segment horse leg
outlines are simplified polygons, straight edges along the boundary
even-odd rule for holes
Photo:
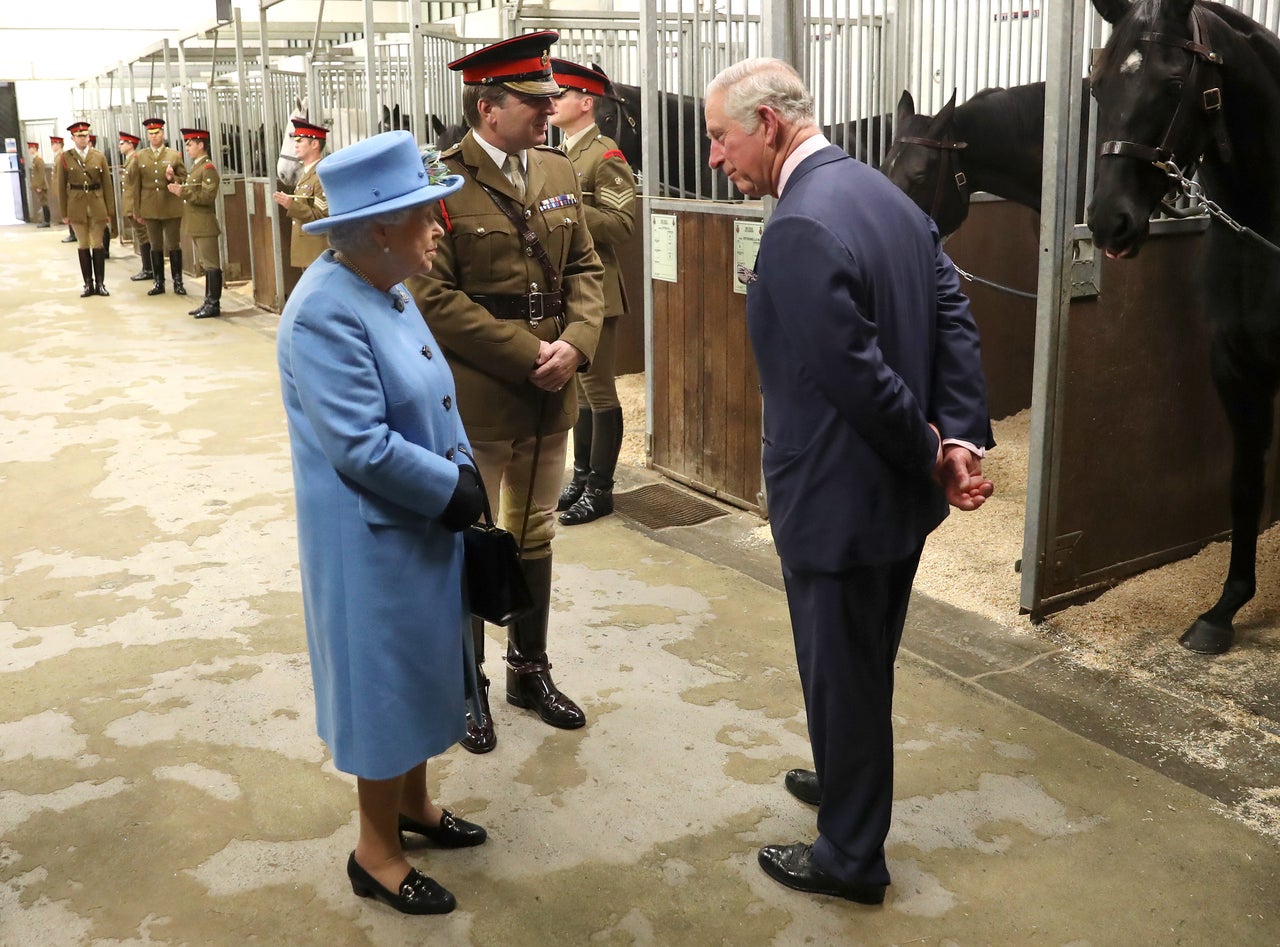
[[[1270,441],[1276,385],[1268,374],[1251,372],[1230,356],[1225,346],[1215,339],[1213,357],[1213,375],[1232,430],[1233,454],[1230,487],[1232,519],[1231,553],[1227,577],[1219,600],[1196,620],[1180,638],[1180,644],[1193,652],[1205,654],[1222,654],[1231,647],[1234,635],[1233,620],[1238,610],[1254,596],[1256,589],[1256,545],[1265,486],[1265,457]]]

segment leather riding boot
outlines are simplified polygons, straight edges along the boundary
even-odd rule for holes
[[[38,229],[46,229],[51,227],[51,220],[49,207],[47,205],[42,208],[42,222],[37,225]]]
[[[84,285],[81,298],[96,295],[93,278],[91,254],[90,250],[81,248],[77,252]]]
[[[584,713],[573,701],[558,690],[550,675],[551,666],[546,653],[547,632],[550,608],[552,559],[549,555],[539,559],[524,559],[521,564],[534,601],[534,608],[510,627],[508,635],[507,666],[507,700],[511,705],[533,710],[549,725],[564,729],[575,729],[584,726],[586,721]]]
[[[164,257],[162,251],[153,250],[151,254],[151,265],[153,273],[154,283],[152,289],[148,290],[147,295],[152,296],[165,293],[164,264]]]
[[[222,287],[222,269],[211,269],[206,271],[206,292],[203,304],[188,314],[198,318],[216,317],[220,315],[220,299]]]
[[[183,282],[183,255],[181,250],[172,250],[169,254],[173,290],[176,295],[187,295]]]
[[[110,259],[110,246],[111,236],[110,227],[105,227],[103,234],[103,253],[104,259]]]
[[[75,236],[73,228],[68,223],[68,235],[61,240],[62,243],[73,243],[77,242],[77,238]]]
[[[481,715],[477,721],[469,709],[466,716],[466,734],[460,742],[461,746],[470,752],[478,754],[487,753],[496,747],[496,736],[488,696],[490,683],[483,671],[484,653],[484,622],[472,616],[471,627],[476,659],[476,667]]]
[[[613,512],[613,486],[618,456],[622,442],[623,426],[622,408],[618,407],[596,413],[594,417],[594,440],[590,472],[581,497],[567,510],[559,515],[559,523],[568,526],[591,522]]]
[[[91,259],[96,295],[103,296],[110,296],[104,284],[104,273],[106,254],[105,248],[101,249],[95,249],[91,251]]]
[[[574,464],[572,479],[561,491],[556,511],[564,511],[570,508],[582,494],[590,467],[590,456],[592,448],[592,411],[587,407],[580,407],[577,421],[573,429]]]
[[[141,250],[142,270],[129,279],[136,282],[152,280],[154,279],[152,264],[153,257],[150,243],[143,243],[140,248]]]

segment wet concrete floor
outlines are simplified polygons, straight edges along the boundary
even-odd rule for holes
[[[880,909],[790,892],[767,879],[754,863],[759,845],[812,838],[815,813],[786,794],[781,774],[810,760],[786,611],[771,550],[749,540],[761,523],[739,512],[697,526],[650,530],[616,515],[557,538],[552,653],[558,683],[586,707],[588,727],[557,732],[497,698],[498,749],[480,758],[455,749],[428,764],[434,794],[455,811],[488,827],[491,841],[472,851],[412,853],[412,862],[455,892],[460,909],[445,918],[408,918],[353,896],[342,868],[355,839],[354,781],[334,771],[315,733],[298,580],[289,456],[274,360],[275,317],[228,293],[222,319],[192,320],[203,284],[188,279],[191,297],[147,297],[132,257],[108,262],[109,298],[80,299],[75,253],[56,230],[0,229],[0,944],[485,944],[651,945],[934,944],[1280,944],[1280,845],[1225,812],[1221,798],[1275,764],[1229,758],[1210,776],[1142,752],[1143,734],[1186,726],[1179,704],[1128,681],[1083,671],[1043,645],[938,600],[918,596],[908,622],[897,682],[895,820],[887,848],[894,884]],[[652,472],[629,469],[621,489],[656,480]]]

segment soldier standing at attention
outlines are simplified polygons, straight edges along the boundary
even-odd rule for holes
[[[175,295],[187,295],[183,283],[182,255],[180,234],[183,205],[182,199],[167,189],[171,181],[181,184],[186,179],[186,168],[180,153],[165,144],[163,119],[149,118],[144,120],[149,147],[135,151],[136,175],[133,181],[131,204],[137,222],[146,224],[151,251],[151,264],[155,283],[146,295],[159,295],[165,292],[164,269],[164,253],[168,252]]]
[[[103,231],[102,236],[103,251],[104,259],[110,259],[111,225],[113,220],[109,219]],[[89,141],[90,147],[97,151],[97,136],[90,132]],[[113,202],[116,196],[114,181],[112,177],[111,191]],[[108,167],[110,171],[110,162],[108,159]],[[104,153],[103,158],[107,157]]]
[[[134,245],[139,248],[142,262],[142,270],[129,279],[134,282],[153,280],[151,249],[146,226],[137,220],[135,207],[132,202],[136,186],[137,167],[134,158],[140,137],[120,131],[118,149],[123,161],[121,196],[121,206],[126,228],[131,229]]]
[[[105,257],[101,239],[108,220],[114,213],[114,195],[107,163],[103,154],[89,146],[89,123],[80,121],[68,126],[75,146],[71,151],[63,151],[56,160],[54,185],[63,215],[63,221],[71,226],[78,245],[78,253],[84,284],[81,298],[95,295],[110,296],[103,282]]]
[[[220,299],[222,288],[222,273],[218,238],[221,232],[216,213],[216,201],[220,184],[220,176],[208,153],[210,133],[204,129],[182,128],[185,151],[192,164],[184,183],[177,183],[177,174],[171,166],[166,172],[169,192],[181,198],[184,203],[181,232],[192,239],[200,265],[205,269],[206,291],[202,305],[188,313],[195,318],[220,316]]]
[[[56,136],[50,136],[53,163],[56,169],[59,157],[63,153],[64,147],[64,138]],[[68,224],[68,235],[62,239],[62,243],[69,243],[76,242],[74,232]],[[59,213],[64,212],[60,206]]]
[[[40,216],[40,221],[37,225],[38,229],[50,228],[50,214],[48,204],[48,188],[47,169],[39,150],[39,142],[28,142],[29,159],[27,171],[33,194],[33,212]]]
[[[556,111],[549,119],[565,135],[562,145],[578,177],[587,225],[605,268],[605,316],[598,345],[589,369],[577,375],[578,416],[573,431],[573,476],[561,492],[558,505],[560,524],[575,525],[590,522],[613,512],[614,475],[623,438],[623,414],[615,384],[616,318],[629,310],[615,247],[629,238],[634,229],[635,182],[630,166],[614,141],[600,134],[594,119],[595,97],[612,95],[611,84],[603,72],[553,57],[551,63],[555,80],[564,92],[555,102]]]
[[[458,405],[488,495],[502,525],[522,540],[522,566],[536,605],[508,629],[506,686],[508,703],[535,711],[546,724],[567,730],[585,725],[585,714],[552,681],[547,649],[555,510],[564,469],[567,440],[577,409],[572,380],[594,355],[603,315],[603,268],[587,229],[576,176],[566,154],[543,146],[558,87],[552,77],[548,48],[559,37],[555,31],[538,31],[497,43],[448,64],[463,73],[463,110],[471,131],[441,157],[452,173],[464,176],[464,188],[440,204],[446,232],[439,242],[434,268],[407,283],[454,372]],[[480,670],[480,720],[469,715],[463,747],[475,753],[492,750],[497,740],[487,700],[487,680]],[[484,624],[472,620],[477,662],[483,662]]]
[[[303,233],[302,225],[328,216],[328,205],[322,184],[315,168],[322,157],[327,137],[327,129],[301,120],[293,120],[295,151],[303,170],[291,194],[280,191],[274,192],[273,199],[285,211],[292,222],[291,233],[290,265],[304,270],[329,247],[325,234]]]

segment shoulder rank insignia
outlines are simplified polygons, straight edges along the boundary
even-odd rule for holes
[[[612,158],[616,158],[626,161],[624,154],[619,149],[612,149],[605,152],[602,157],[602,160]]]
[[[575,205],[578,203],[576,195],[566,193],[543,200],[538,205],[538,211],[548,211],[567,206]]]

